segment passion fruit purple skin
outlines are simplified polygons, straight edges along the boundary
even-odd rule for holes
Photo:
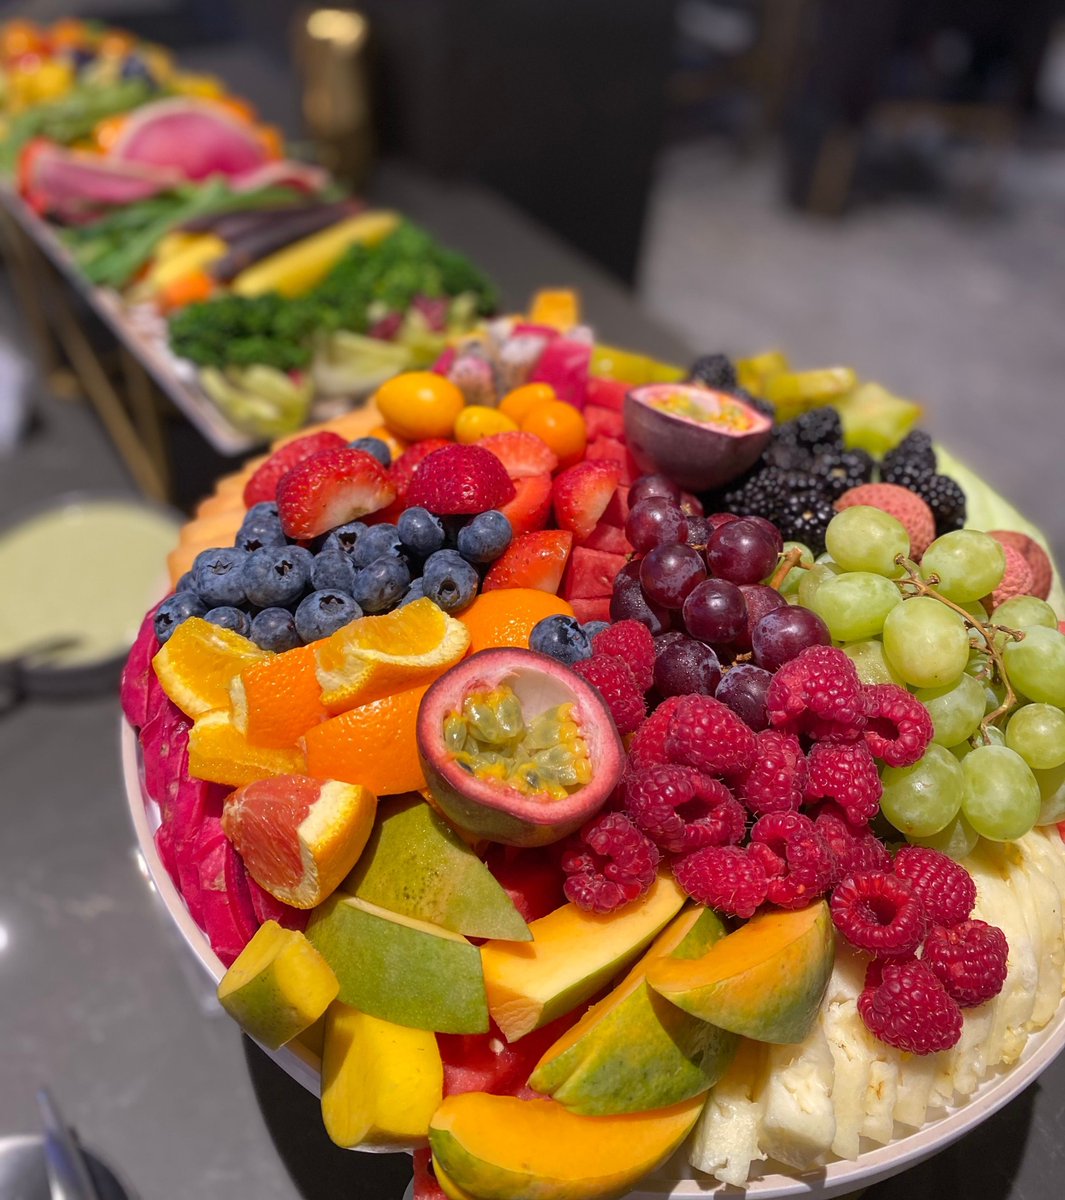
[[[432,684],[421,701],[417,724],[418,753],[433,800],[446,818],[461,832],[520,848],[548,845],[570,834],[598,812],[617,786],[624,770],[625,752],[609,710],[597,689],[556,660],[526,649],[500,648],[480,651],[454,666]],[[465,699],[471,692],[488,691],[504,684],[511,687],[522,703],[527,722],[546,709],[571,701],[591,759],[593,781],[561,800],[544,795],[527,795],[496,781],[478,779],[459,766],[444,747],[443,729],[446,716],[461,709]]]
[[[734,395],[676,382],[638,387],[627,393],[623,407],[627,445],[641,472],[662,472],[688,491],[699,492],[723,487],[755,463],[770,440],[773,421]],[[702,419],[660,406],[672,404],[685,406],[702,415]]]

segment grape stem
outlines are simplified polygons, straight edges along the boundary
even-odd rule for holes
[[[1002,654],[995,642],[995,634],[1003,634],[1008,640],[1021,641],[1025,636],[1024,632],[1004,626],[981,622],[959,605],[935,590],[941,579],[934,572],[923,578],[916,563],[900,553],[893,561],[907,573],[904,577],[894,581],[905,599],[920,595],[928,596],[943,604],[958,614],[969,629],[975,630],[983,644],[979,644],[975,638],[969,641],[973,649],[987,654],[992,662],[995,675],[1005,688],[1005,694],[1001,704],[980,721],[980,737],[983,742],[989,742],[987,730],[1017,705],[1018,697],[1009,679]]]
[[[792,549],[781,556],[777,567],[768,582],[768,586],[778,591],[793,568],[810,569],[801,562],[802,552],[798,549]]]

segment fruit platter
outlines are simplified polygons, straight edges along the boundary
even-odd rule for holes
[[[364,407],[287,440],[220,483],[186,526],[169,563],[173,590],[147,614],[122,679],[124,771],[140,848],[166,908],[239,1026],[320,1099],[325,1130],[341,1148],[412,1151],[416,1199],[695,1197],[733,1186],[759,1198],[840,1194],[896,1172],[946,1146],[1020,1092],[1065,1046],[1065,641],[1062,584],[1038,530],[920,428],[921,408],[840,367],[797,371],[777,352],[739,361],[708,353],[684,369],[596,343],[566,295],[539,296],[530,315],[492,319],[452,341],[430,369],[393,376]]]
[[[65,18],[46,28],[21,19],[0,25],[0,174],[10,182],[4,198],[25,229],[80,286],[178,401],[194,393],[191,415],[222,452],[239,452],[301,426],[318,414],[337,412],[398,371],[431,365],[452,336],[471,328],[495,306],[493,289],[480,270],[393,211],[370,209],[317,166],[289,157],[280,130],[261,121],[250,102],[231,93],[218,78],[185,72],[166,49],[114,28]]]

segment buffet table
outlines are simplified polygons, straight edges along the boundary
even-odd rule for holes
[[[171,1200],[231,1197],[398,1200],[411,1171],[406,1156],[346,1153],[327,1142],[314,1100],[217,1014],[213,998],[172,931],[155,911],[133,852],[133,835],[122,803],[116,698],[107,696],[58,702],[30,701],[0,720],[5,827],[0,845],[0,1019],[7,1034],[0,1052],[0,1134],[35,1130],[34,1088],[47,1082],[88,1145],[120,1168],[140,1194]],[[690,354],[665,331],[654,327],[622,290],[555,240],[483,192],[428,182],[399,167],[382,170],[372,198],[399,207],[450,244],[471,254],[499,283],[505,305],[521,305],[537,285],[568,284],[578,288],[602,338],[683,362]],[[1018,1100],[941,1156],[865,1193],[872,1200],[938,1196],[971,1200],[1048,1200],[1059,1195],[1065,1156],[1060,1134],[1065,1101],[1065,1060],[1060,1060]],[[122,473],[104,437],[80,407],[45,401],[45,429],[0,471],[0,512],[79,486],[114,485]]]

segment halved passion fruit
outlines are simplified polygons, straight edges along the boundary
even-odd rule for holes
[[[665,473],[682,487],[697,492],[722,487],[753,465],[771,438],[772,420],[734,395],[682,383],[663,383],[636,388],[627,394],[623,407],[628,448],[641,471]]]
[[[429,789],[438,807],[456,827],[475,836],[515,846],[544,846],[574,831],[601,808],[620,780],[626,758],[609,710],[596,688],[552,658],[523,649],[501,648],[480,651],[452,668],[431,686],[421,702],[417,727],[419,753]]]

